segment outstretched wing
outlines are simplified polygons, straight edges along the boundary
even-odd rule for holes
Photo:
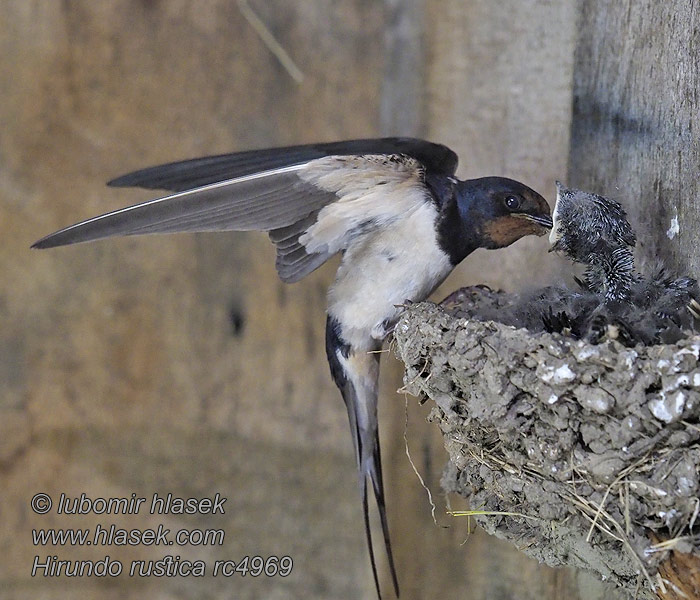
[[[379,140],[359,140],[322,145],[255,151],[170,164],[139,171],[110,182],[114,185],[135,185],[176,189],[198,186],[165,197],[108,213],[65,228],[36,242],[33,248],[47,248],[116,236],[160,233],[247,230],[267,231],[277,247],[277,271],[285,282],[297,281],[320,266],[335,253],[346,248],[352,239],[400,216],[406,206],[397,200],[416,190],[423,197],[428,193],[423,180],[427,169],[439,174],[451,174],[456,166],[456,156],[446,147],[419,140],[388,138]],[[411,154],[358,154],[362,149],[403,149]],[[346,153],[308,158],[334,151]]]
[[[441,175],[454,175],[458,161],[457,155],[446,146],[414,138],[393,138],[363,139],[256,150],[185,160],[139,170],[122,176],[107,183],[111,187],[138,187],[176,191],[183,191],[210,184],[303,163],[328,156],[341,156],[375,154],[401,154],[417,159],[428,171]]]

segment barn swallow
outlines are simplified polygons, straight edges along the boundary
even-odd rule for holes
[[[370,560],[378,596],[380,590],[369,523],[368,478],[376,501],[393,584],[398,597],[398,583],[391,550],[382,477],[377,420],[379,349],[399,317],[401,304],[424,300],[464,258],[477,248],[500,249],[529,234],[544,235],[553,226],[548,205],[538,193],[517,181],[496,176],[462,181],[455,178],[457,155],[442,145],[408,137],[358,140],[242,152],[177,162],[136,171],[111,181],[108,185],[171,190],[174,194],[109,213],[69,226],[34,243],[33,248],[47,248],[116,236],[154,233],[258,230],[267,232],[277,251],[276,268],[282,281],[289,283],[302,279],[338,252],[343,256],[328,295],[326,350],[332,376],[346,404],[355,451]]]

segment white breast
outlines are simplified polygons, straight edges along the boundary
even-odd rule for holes
[[[361,237],[347,249],[337,273],[336,281],[329,291],[329,314],[337,319],[341,326],[344,339],[359,350],[369,344],[372,339],[384,339],[387,325],[393,323],[402,309],[396,306],[403,304],[405,300],[418,301],[425,299],[444,279],[452,269],[448,256],[437,244],[435,227],[436,207],[430,202],[421,202],[386,227]]]

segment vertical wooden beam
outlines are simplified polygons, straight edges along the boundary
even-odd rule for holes
[[[574,100],[568,179],[572,185],[615,198],[623,204],[637,233],[637,256],[641,263],[663,261],[667,266],[697,278],[700,274],[700,213],[698,209],[700,150],[700,10],[695,0],[586,0],[581,4],[580,33],[575,57]],[[697,556],[677,554],[670,557],[659,571],[668,584],[659,594],[664,599],[696,598],[700,580]]]
[[[498,175],[520,179],[552,201],[554,193],[554,181],[565,173],[568,153],[571,106],[571,84],[575,39],[575,0],[552,3],[546,0],[509,0],[495,3],[488,0],[429,0],[427,11],[427,131],[430,136],[447,143],[460,155],[459,175],[464,178]],[[550,281],[554,273],[561,271],[563,265],[546,252],[546,240],[524,239],[503,251],[474,253],[459,269],[463,281],[479,282],[512,290]]]
[[[264,234],[251,233],[132,238],[38,253],[28,249],[33,239],[76,220],[151,197],[156,193],[104,188],[104,181],[127,170],[164,161],[257,147],[377,135],[383,28],[383,6],[372,2],[309,0],[250,0],[250,6],[305,73],[300,85],[289,75],[233,1],[76,0],[69,2],[10,0],[0,3],[0,122],[0,273],[0,486],[3,496],[0,542],[6,557],[0,569],[0,587],[13,597],[105,598],[119,588],[118,597],[359,598],[375,593],[365,547],[352,446],[344,406],[330,377],[323,349],[326,291],[334,273],[330,265],[292,287],[279,281],[274,268],[274,249]],[[227,496],[226,513],[196,525],[226,530],[223,547],[181,549],[182,558],[207,558],[207,578],[33,578],[29,575],[34,555],[57,554],[63,559],[158,559],[167,554],[161,547],[34,547],[29,536],[31,527],[95,527],[94,514],[66,520],[52,513],[43,519],[30,511],[29,500],[36,492],[113,497],[171,492],[184,497]],[[295,565],[290,577],[210,577],[213,560],[291,554]],[[142,512],[120,522],[126,528],[193,527],[177,518],[156,519]]]
[[[384,61],[384,75],[381,89],[380,108],[380,130],[383,135],[421,136],[425,128],[424,102],[425,78],[425,48],[424,44],[425,28],[425,0],[385,0]]]

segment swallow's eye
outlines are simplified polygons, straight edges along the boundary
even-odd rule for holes
[[[519,209],[521,205],[521,201],[519,197],[510,195],[506,197],[504,201],[506,207],[510,210],[515,210]]]

